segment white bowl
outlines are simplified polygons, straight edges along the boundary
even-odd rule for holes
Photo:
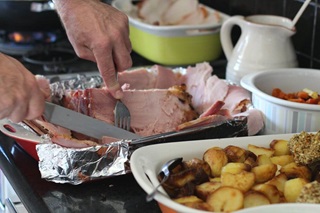
[[[227,147],[229,145],[235,145],[247,149],[248,144],[255,144],[256,146],[269,147],[270,143],[273,139],[281,139],[288,140],[295,134],[279,134],[277,135],[263,135],[251,137],[226,138],[220,139],[215,139],[192,141],[180,142],[159,144],[142,147],[134,151],[130,159],[130,164],[132,173],[135,179],[146,193],[151,193],[153,190],[159,183],[157,176],[162,165],[167,161],[174,158],[181,157],[186,161],[195,158],[201,159],[203,157],[203,153],[209,148],[215,146],[223,148]],[[233,213],[265,213],[269,212],[274,213],[296,213],[301,212],[316,213],[320,213],[320,204],[289,203],[283,204],[275,204],[256,207],[236,211]],[[160,188],[160,193],[155,194],[155,200],[158,202],[163,213],[209,213],[205,211],[193,209],[180,204],[172,200],[165,192],[161,186]]]
[[[320,70],[297,68],[282,68],[280,69],[275,69],[262,71],[245,75],[240,82],[241,86],[248,90],[252,93],[252,102],[254,107],[262,111],[264,115],[265,126],[261,133],[264,134],[297,133],[303,131],[307,131],[314,132],[320,130],[320,105],[317,105],[298,103],[280,99],[272,96],[272,90],[275,88],[279,88],[286,93],[298,92],[305,88],[307,88],[320,93]]]

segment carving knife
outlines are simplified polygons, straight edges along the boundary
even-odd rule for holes
[[[45,105],[45,109],[44,116],[48,122],[71,130],[100,140],[104,136],[108,136],[121,139],[137,139],[141,138],[140,136],[131,132],[94,118],[66,108],[46,101]]]

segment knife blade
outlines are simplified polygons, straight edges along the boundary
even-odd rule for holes
[[[140,136],[131,132],[118,127],[112,125],[100,120],[91,117],[69,109],[46,101],[45,106],[44,116],[48,122],[71,130],[97,139],[101,139],[103,135],[104,136],[108,136],[121,139],[136,139],[141,138]]]

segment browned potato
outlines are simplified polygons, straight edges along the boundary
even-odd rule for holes
[[[248,146],[248,150],[252,152],[257,156],[265,154],[266,155],[269,157],[271,157],[273,155],[275,151],[273,149],[269,148],[262,147],[256,146],[252,144],[249,144]]]
[[[217,177],[213,178],[210,178],[209,181],[212,182],[221,182],[221,177]]]
[[[301,191],[302,187],[310,181],[312,174],[310,169],[306,166],[296,164],[288,148],[288,141],[279,139],[271,141],[269,148],[249,144],[247,150],[233,145],[228,146],[223,149],[219,147],[211,147],[204,152],[202,160],[195,158],[189,161],[183,162],[173,175],[172,173],[168,180],[163,186],[171,198],[179,198],[174,200],[190,208],[214,212],[232,212],[244,208],[279,203],[295,202]]]
[[[294,159],[292,155],[282,155],[278,156],[272,156],[270,159],[272,163],[282,166],[284,166],[292,162],[294,162]]]
[[[212,208],[214,212],[230,212],[238,210],[242,208],[243,208],[244,197],[243,193],[239,190],[235,188],[226,186],[222,186],[209,195],[206,201]]]
[[[267,182],[265,183],[267,184],[276,186],[279,191],[283,193],[284,191],[284,187],[285,183],[288,179],[286,175],[283,173],[281,173],[277,175]]]
[[[266,205],[270,204],[270,200],[262,193],[257,191],[252,190],[245,193],[244,200],[244,208],[248,208],[257,206]]]
[[[201,202],[194,202],[186,203],[182,204],[184,205],[191,208],[200,210],[209,211],[213,211],[211,206],[207,203],[203,201]]]
[[[280,170],[280,172],[284,173],[288,178],[288,179],[297,178],[303,178],[309,181],[311,180],[312,174],[310,170],[307,166],[301,165],[299,165],[294,162],[293,162],[283,166]]]
[[[256,162],[256,157],[254,158],[250,156],[243,162],[246,164],[250,165],[251,167],[252,168],[258,165],[257,160]]]
[[[308,183],[308,181],[303,178],[293,178],[295,179],[291,179],[285,182],[284,189],[284,196],[288,203],[289,202],[296,202],[297,199],[300,194],[301,191],[304,185]]]
[[[167,181],[165,182],[164,186],[168,186],[175,187],[179,188],[182,187],[188,183],[188,182],[193,181],[197,178],[196,169],[189,169],[181,172],[170,175]]]
[[[221,186],[221,182],[206,182],[196,186],[195,193],[195,195],[203,200],[206,200],[208,195],[217,189]]]
[[[211,172],[210,167],[206,162],[202,160],[197,158],[193,158],[193,159],[186,161],[183,162],[185,168],[202,168],[207,175],[209,176]]]
[[[187,196],[175,199],[173,200],[176,202],[189,207],[192,208],[201,210],[212,211],[212,210],[211,206],[199,198],[193,195],[189,196]]]
[[[255,179],[256,183],[263,183],[273,178],[275,175],[277,171],[277,165],[273,164],[263,164],[265,165],[260,165],[253,168],[252,169],[251,171],[255,174]]]
[[[224,172],[226,173],[222,173],[221,178],[221,185],[224,186],[230,186],[238,189],[242,191],[242,192],[246,192],[254,185],[255,181],[255,176],[252,172],[242,171],[239,173],[235,174]]]
[[[248,155],[248,151],[240,147],[232,145],[230,145],[226,147],[225,146],[224,150],[228,158],[229,162],[244,162]]]
[[[211,171],[211,176],[215,177],[219,177],[221,175],[221,171],[222,167],[226,165],[228,163],[228,159],[226,154],[222,148],[218,147],[213,147],[207,150],[206,150],[203,156],[203,160],[207,162],[209,164]]]
[[[274,154],[275,156],[288,155],[290,154],[290,151],[288,145],[288,141],[286,140],[275,140],[277,139],[273,140],[270,144],[270,148],[274,150]]]
[[[173,199],[174,201],[179,203],[181,204],[190,203],[199,202],[203,202],[203,200],[202,200],[196,196],[194,195],[190,195],[192,196],[187,196],[175,199]]]
[[[257,157],[257,161],[258,165],[270,164],[272,163],[269,155],[268,157],[266,154],[261,154],[263,155],[258,155]]]
[[[257,184],[259,185],[255,185],[252,189],[259,192],[263,193],[266,197],[267,196],[271,203],[280,203],[281,199],[280,200],[281,195],[279,191],[276,186],[272,185],[264,184]]]
[[[247,164],[244,163],[240,163],[232,162],[231,163],[227,163],[224,167],[222,167],[221,175],[226,172],[228,173],[235,174],[240,173],[242,171],[249,171],[251,170],[251,166]]]

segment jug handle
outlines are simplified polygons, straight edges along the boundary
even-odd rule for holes
[[[243,19],[244,21],[244,16],[232,16],[223,23],[221,27],[220,33],[220,37],[222,48],[224,52],[227,59],[228,61],[230,58],[234,48],[234,46],[231,40],[231,31],[234,26],[237,25],[242,29]]]

